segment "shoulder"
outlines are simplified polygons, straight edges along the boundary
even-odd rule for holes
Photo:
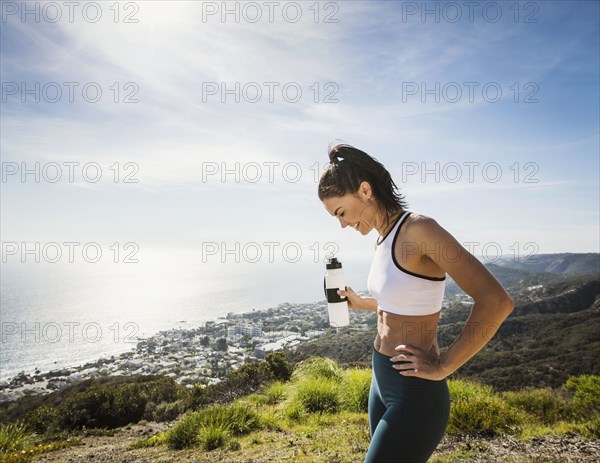
[[[433,218],[424,214],[419,213],[411,211],[404,224],[403,225],[404,230],[407,236],[415,236],[422,235],[425,233],[431,233],[435,228],[439,226],[438,222]]]
[[[415,212],[411,212],[402,228],[404,228],[404,241],[412,244],[424,254],[429,254],[433,251],[434,253],[439,245],[443,247],[448,245],[459,246],[455,238],[432,217],[425,214]]]

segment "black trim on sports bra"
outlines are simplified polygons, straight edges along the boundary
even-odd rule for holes
[[[433,277],[420,274],[410,271],[401,267],[396,258],[394,253],[395,243],[398,236],[400,230],[402,226],[406,220],[404,220],[397,229],[395,234],[393,240],[391,248],[392,259],[397,268],[407,274],[417,277],[429,280],[436,281],[444,281],[446,278],[446,276],[442,277]],[[409,215],[410,217],[411,212],[407,213],[407,219]]]
[[[386,234],[381,240],[377,239],[376,244],[376,246],[378,246],[383,243],[383,242],[391,232],[394,228],[398,221],[404,214],[407,211],[405,211],[397,217],[394,222],[394,223],[390,229]],[[411,213],[407,214],[410,215],[410,214]]]

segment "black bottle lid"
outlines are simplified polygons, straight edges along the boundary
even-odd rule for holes
[[[334,257],[332,258],[331,258],[329,263],[326,264],[326,268],[329,269],[341,269],[342,267],[342,263],[337,260],[338,259]]]

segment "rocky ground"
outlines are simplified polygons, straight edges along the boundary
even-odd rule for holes
[[[243,442],[239,451],[224,449],[207,452],[201,449],[173,451],[164,446],[127,450],[131,444],[169,428],[173,423],[143,423],[120,429],[112,436],[90,436],[81,438],[82,445],[60,450],[39,456],[32,461],[36,463],[76,463],[83,462],[106,463],[165,463],[238,462],[243,463],[284,462],[293,461],[293,454],[289,448],[287,436],[281,432],[274,432],[274,442],[259,446]],[[430,460],[431,463],[594,463],[600,462],[600,440],[585,440],[575,436],[537,438],[527,442],[519,442],[516,438],[508,437],[488,439],[463,437],[459,438],[445,436]],[[253,446],[251,453],[245,446]],[[335,460],[340,463],[345,460]]]

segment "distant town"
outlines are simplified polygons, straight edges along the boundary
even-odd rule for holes
[[[0,382],[0,402],[15,400],[22,396],[43,394],[59,390],[72,383],[90,378],[119,375],[163,375],[171,377],[179,383],[191,388],[195,384],[209,385],[220,382],[232,370],[237,370],[243,363],[263,361],[268,353],[288,349],[293,350],[301,343],[323,335],[329,330],[336,330],[329,325],[327,301],[312,304],[300,304],[284,303],[270,309],[236,314],[231,312],[225,317],[204,323],[201,327],[190,329],[171,329],[139,341],[134,350],[75,367],[63,368],[43,373],[37,371],[33,374],[21,372],[9,380]],[[350,324],[347,329],[354,331],[365,331],[369,329],[368,320],[375,316],[374,312],[350,310]],[[470,296],[463,295],[455,297],[457,301],[469,304]]]

